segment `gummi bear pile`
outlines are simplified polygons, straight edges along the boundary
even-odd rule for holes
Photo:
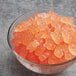
[[[76,56],[76,26],[74,24],[74,18],[72,17],[67,17],[61,16],[56,13],[52,11],[51,11],[47,13],[39,13],[35,14],[35,17],[29,17],[29,19],[28,20],[24,20],[19,23],[19,24],[15,26],[15,29],[13,35],[14,39],[13,37],[12,43],[14,47],[15,48],[13,48],[16,53],[23,58],[29,61],[40,64],[57,64],[65,62],[69,60],[70,60]]]

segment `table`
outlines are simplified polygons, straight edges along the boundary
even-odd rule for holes
[[[8,29],[10,25],[13,21],[14,20],[19,16],[24,13],[27,13],[31,11],[40,11],[38,10],[44,11],[50,9],[52,9],[56,11],[57,13],[58,11],[60,15],[61,14],[63,13],[65,16],[66,14],[70,16],[70,15],[76,17],[76,0],[0,0],[0,76],[51,76],[49,75],[41,75],[28,70],[29,69],[24,68],[16,59],[8,45],[7,40],[7,35]],[[57,75],[51,75],[54,76],[76,76],[76,64],[74,64],[74,65],[62,73],[61,73]],[[44,10],[42,9],[45,8]],[[49,5],[49,9],[48,7]],[[63,10],[64,8],[64,12]]]

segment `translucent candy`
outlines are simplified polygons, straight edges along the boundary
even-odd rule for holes
[[[45,30],[47,27],[47,23],[46,19],[48,16],[48,14],[46,13],[39,13],[41,14],[36,14],[35,19],[35,20],[37,24],[37,28],[41,31],[41,30]]]
[[[26,58],[26,57],[28,53],[28,51],[27,51],[25,46],[21,44],[18,46],[14,47],[15,52],[18,53],[21,57]]]
[[[60,44],[60,46],[58,46],[55,48],[54,55],[58,58],[62,58],[64,54],[63,48]]]
[[[60,22],[58,25],[58,23],[55,25],[52,26],[56,28],[55,29],[54,32],[51,32],[51,36],[55,43],[58,44],[59,44],[63,42],[62,33],[61,35],[61,30],[62,24]]]
[[[47,13],[49,14],[47,15],[49,15],[51,20],[54,20],[59,21],[60,20],[60,16],[56,13],[52,11],[51,11]]]
[[[51,54],[51,52],[50,51],[46,51],[41,55],[39,56],[39,60],[42,61],[46,60]]]
[[[48,59],[48,64],[56,64],[57,62],[56,61],[58,60],[54,58],[54,59],[50,56]]]
[[[60,21],[61,19],[61,22],[72,25],[74,24],[74,18],[72,17],[61,17]]]
[[[25,20],[23,21],[18,25],[15,26],[15,32],[19,32],[24,31],[27,26],[26,25],[26,21]]]
[[[44,53],[45,49],[43,46],[44,45],[39,45],[35,50],[35,55],[38,56],[39,56]]]
[[[30,61],[35,63],[39,63],[39,60],[37,56],[33,53],[29,53],[26,57],[26,59]]]
[[[20,24],[15,27],[15,32],[19,32],[27,30],[29,27],[30,26],[31,26],[33,22],[32,23],[32,18],[29,18],[27,21],[23,20]]]
[[[25,45],[26,46],[34,39],[34,35],[29,31],[24,31],[22,32],[14,32],[14,37],[13,44],[20,44],[20,43]]]
[[[22,43],[16,39],[18,38],[14,38],[12,41],[12,44],[15,46],[13,47],[18,46]]]
[[[76,26],[74,25],[72,25],[71,28],[72,28],[72,32],[76,35]]]
[[[70,44],[69,45],[69,51],[72,55],[76,56],[76,44],[72,44],[74,43]]]
[[[76,44],[76,26],[71,27],[72,29],[71,34],[72,36],[70,38],[70,43],[72,43]]]
[[[65,43],[70,43],[71,37],[72,39],[71,30],[72,32],[71,26],[67,25],[64,25],[62,28],[61,33],[62,31],[62,36],[64,40]]]
[[[37,27],[38,26],[30,26],[27,31],[29,31],[36,37],[39,31]]]
[[[54,50],[56,46],[56,45],[52,39],[50,38],[52,37],[45,39],[45,47],[49,50]]]
[[[49,37],[49,35],[47,31],[48,30],[43,30],[45,31],[41,31],[37,34],[39,37],[44,39]]]
[[[29,44],[26,49],[29,50],[30,53],[34,51],[39,45],[39,42],[36,40],[35,40]]]
[[[74,24],[74,18],[72,17],[65,17],[61,16],[56,13],[52,11],[51,10],[48,14],[50,17],[50,19],[47,19],[50,20],[51,19],[52,20],[60,21],[60,22],[72,25]],[[49,22],[50,22],[51,21],[49,21]]]
[[[69,52],[68,45],[66,44],[63,45],[64,56],[65,60],[69,60],[73,58],[74,56]]]
[[[20,46],[14,46],[13,50],[18,54],[21,52],[21,48],[23,48],[19,45]]]
[[[75,57],[68,51],[70,50],[66,50],[64,56],[64,57],[66,60],[70,60],[71,59]]]
[[[64,60],[56,57],[53,53],[52,55],[48,57],[48,64],[55,64],[62,63]]]

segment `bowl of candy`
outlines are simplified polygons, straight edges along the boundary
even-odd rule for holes
[[[54,74],[59,73],[63,71],[74,63],[76,59],[76,27],[74,23],[74,18],[72,17],[59,15],[57,12],[50,10],[51,11],[40,13],[30,12],[23,15],[19,17],[13,22],[9,28],[7,37],[8,43],[10,47],[13,51],[14,54],[19,62],[25,67],[34,72],[42,74]]]

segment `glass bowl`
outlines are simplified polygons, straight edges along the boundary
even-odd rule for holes
[[[27,60],[18,55],[13,49],[12,41],[13,37],[14,30],[15,26],[19,24],[22,20],[26,20],[30,17],[33,17],[34,16],[36,12],[39,13],[39,10],[38,12],[36,11],[32,12],[34,11],[24,14],[19,17],[13,22],[9,28],[7,37],[8,43],[10,47],[13,51],[14,54],[19,62],[23,65],[25,65],[23,66],[34,72],[42,74],[54,74],[59,73],[63,71],[68,67],[70,66],[75,62],[76,58],[74,58],[70,60],[63,63],[57,64],[47,65],[34,63]],[[48,12],[48,11],[47,10],[47,12]]]

